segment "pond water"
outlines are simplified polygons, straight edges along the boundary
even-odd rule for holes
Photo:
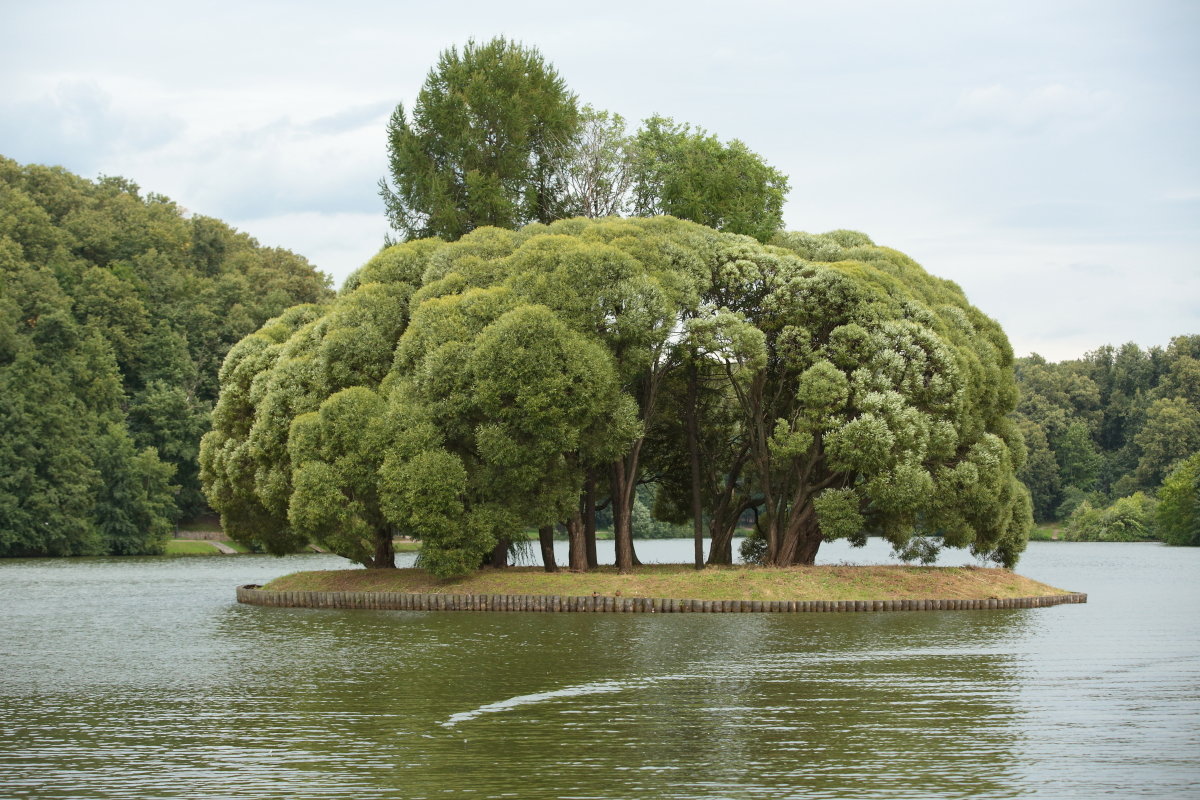
[[[682,615],[354,612],[249,607],[234,603],[234,587],[302,569],[344,568],[347,562],[329,555],[0,561],[5,598],[0,624],[0,796],[18,798],[1049,798],[1200,797],[1200,551],[1147,544],[1073,544],[1032,542],[1018,571],[1064,589],[1089,592],[1089,603],[1031,610],[860,614]],[[825,547],[821,562],[886,563],[888,546],[872,541],[865,550]],[[691,543],[639,542],[641,559],[686,561]]]

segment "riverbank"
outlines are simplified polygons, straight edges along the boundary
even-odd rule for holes
[[[1069,592],[1002,569],[970,567],[856,566],[827,566],[772,568],[742,566],[712,567],[699,571],[682,563],[639,566],[633,574],[621,575],[612,566],[585,573],[547,573],[536,567],[488,568],[461,579],[440,581],[421,569],[372,570],[362,569],[299,572],[277,578],[262,588],[268,592],[337,592],[478,595],[596,596],[634,598],[687,598],[699,600],[780,601],[883,601],[936,599],[953,600],[979,600],[1058,596]]]

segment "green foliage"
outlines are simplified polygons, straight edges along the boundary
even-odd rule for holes
[[[1158,532],[1164,542],[1173,545],[1200,546],[1200,451],[1182,462],[1165,480],[1158,494],[1159,501],[1156,518]]]
[[[200,454],[208,496],[234,538],[283,553],[312,538],[336,552],[374,567],[395,532],[422,539],[422,564],[439,577],[461,576],[531,529],[562,523],[576,513],[586,475],[631,469],[626,486],[656,482],[628,505],[633,529],[646,536],[689,518],[686,426],[679,423],[695,402],[707,500],[702,511],[727,529],[749,508],[760,510],[768,563],[785,564],[808,560],[825,538],[864,542],[866,530],[878,531],[898,548],[920,549],[921,540],[968,548],[1007,565],[1017,561],[1030,523],[1029,496],[1014,477],[1026,454],[1017,427],[1006,417],[1016,402],[1010,350],[998,326],[967,303],[957,287],[928,275],[909,259],[852,232],[788,238],[832,259],[820,262],[675,218],[570,220],[511,231],[482,227],[449,244],[422,239],[388,248],[358,272],[329,306],[294,308],[233,347],[221,372],[223,390]],[[700,389],[680,392],[690,368]]]
[[[562,191],[556,179],[559,164],[580,126],[574,95],[538,51],[498,37],[482,45],[470,40],[461,52],[453,47],[443,52],[418,95],[410,121],[402,105],[396,107],[387,129],[391,185],[382,180],[380,187],[393,228],[407,240],[435,236],[452,241],[477,228],[490,225],[511,228],[533,221],[548,222],[561,216]]]
[[[632,154],[623,116],[584,105],[580,110],[580,126],[571,146],[559,162],[557,169],[563,190],[563,217],[580,216],[591,218],[600,218],[617,215],[626,210],[628,194],[634,179]]]
[[[196,448],[217,393],[217,368],[228,348],[271,316],[300,301],[322,299],[328,294],[327,281],[300,257],[264,247],[216,220],[190,217],[161,195],[143,196],[137,186],[117,177],[91,182],[54,167],[24,166],[0,157],[0,431],[0,555],[58,555],[161,552],[166,534],[175,519],[203,512]]]
[[[1155,512],[1157,501],[1138,491],[1131,496],[1118,499],[1106,508],[1095,507],[1086,500],[1072,512],[1065,528],[1065,538],[1074,541],[1093,541],[1126,542],[1150,540],[1155,538]]]
[[[641,216],[668,214],[724,231],[749,235],[765,243],[782,228],[782,206],[789,187],[786,176],[768,165],[742,142],[735,140],[723,144],[717,137],[664,117],[656,116],[647,119],[632,144],[633,184],[633,204],[635,213]]]
[[[1200,336],[1176,336],[1168,347],[1143,350],[1131,342],[1120,347],[1103,346],[1079,359],[1051,365],[1036,355],[1016,363],[1021,395],[1015,420],[1023,434],[1030,454],[1020,474],[1032,493],[1037,517],[1042,520],[1067,519],[1086,498],[1095,510],[1138,491],[1154,492],[1173,467],[1200,446],[1200,400],[1194,390]]]
[[[1160,398],[1148,407],[1145,424],[1137,434],[1134,440],[1142,451],[1135,474],[1142,486],[1157,486],[1175,464],[1200,449],[1200,409],[1183,397]]]
[[[444,50],[420,91],[410,117],[398,104],[387,126],[390,179],[380,180],[380,190],[391,225],[404,241],[438,237],[451,242],[484,225],[512,229],[534,222],[546,223],[572,217],[602,218],[627,212],[644,217],[668,214],[720,230],[752,236],[765,242],[780,230],[788,179],[737,139],[723,144],[716,136],[660,116],[650,117],[633,137],[627,134],[624,117],[586,105],[580,108],[557,71],[535,50],[498,36],[482,45],[471,39],[463,49]],[[843,238],[845,248],[864,244],[863,239]]]

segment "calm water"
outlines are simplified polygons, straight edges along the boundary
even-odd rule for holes
[[[19,798],[621,798],[1198,797],[1200,781],[1200,551],[1141,545],[1032,543],[1019,571],[1065,589],[1089,592],[1089,604],[1014,611],[827,615],[658,615],[448,614],[295,610],[238,606],[232,588],[299,569],[341,568],[346,562],[327,556],[0,561],[4,603],[0,626],[0,796]],[[887,547],[874,543],[865,551],[827,548],[822,561],[887,561]],[[642,560],[687,560],[690,542],[639,545]]]

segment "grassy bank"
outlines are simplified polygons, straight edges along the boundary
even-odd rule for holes
[[[628,575],[619,575],[612,566],[588,573],[546,573],[537,567],[482,570],[461,580],[441,581],[418,569],[317,571],[294,573],[269,582],[264,589],[283,591],[346,591],[467,594],[518,594],[584,596],[589,595],[710,600],[835,600],[978,599],[1056,595],[1066,592],[1005,570],[968,567],[848,566],[826,566],[787,568],[723,567],[695,571],[690,565],[647,565]]]

